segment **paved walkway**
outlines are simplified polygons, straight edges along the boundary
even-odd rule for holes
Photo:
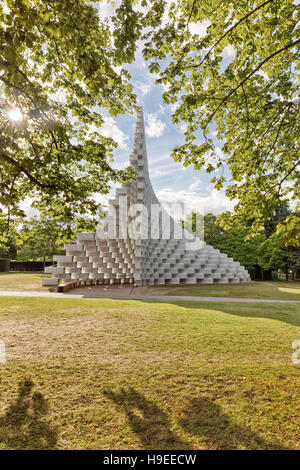
[[[79,298],[95,298],[112,299],[133,300],[162,301],[166,302],[179,301],[220,302],[231,302],[254,303],[300,303],[300,300],[284,300],[241,298],[211,297],[185,296],[157,295],[147,295],[140,293],[140,289],[126,285],[122,286],[113,285],[108,287],[102,286],[97,286],[85,287],[74,289],[65,293],[56,293],[32,291],[0,291],[0,296],[29,297],[54,298],[70,298],[74,299]]]

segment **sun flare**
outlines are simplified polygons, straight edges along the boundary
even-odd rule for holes
[[[20,121],[23,117],[23,116],[20,109],[18,108],[13,108],[15,109],[11,109],[8,113],[8,116],[10,120],[15,121]]]

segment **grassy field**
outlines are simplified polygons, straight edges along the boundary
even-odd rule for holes
[[[42,287],[42,279],[44,278],[51,277],[51,274],[46,274],[43,272],[35,272],[29,271],[27,272],[18,272],[0,273],[0,291],[4,291],[8,290],[15,291],[48,291],[50,287]]]
[[[171,303],[89,299],[47,299],[2,297],[0,301],[0,340],[6,343],[7,362],[1,366],[0,449],[256,449],[299,449],[299,404],[300,366],[292,363],[292,342],[300,339],[300,304],[235,304],[183,302]]]
[[[252,281],[253,282],[242,284],[222,284],[204,285],[200,284],[196,285],[184,285],[176,286],[177,285],[147,287],[143,288],[143,293],[150,295],[172,295],[195,296],[241,298],[272,299],[285,300],[300,300],[300,281],[291,281],[287,282],[283,281],[258,282]]]

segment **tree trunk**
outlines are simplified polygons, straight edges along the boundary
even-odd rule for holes
[[[290,280],[289,279],[288,266],[287,268],[287,266],[285,267],[286,281]]]

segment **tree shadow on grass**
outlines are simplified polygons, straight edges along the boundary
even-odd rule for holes
[[[191,435],[196,436],[203,436],[206,445],[209,449],[232,450],[240,449],[251,450],[282,450],[286,448],[278,441],[267,441],[249,428],[240,425],[234,422],[230,417],[223,413],[222,408],[213,401],[206,397],[190,398],[184,411],[184,417],[179,420],[180,426]]]
[[[134,433],[139,437],[143,449],[190,449],[189,444],[183,441],[178,437],[174,433],[171,429],[171,423],[167,414],[152,401],[147,398],[133,388],[125,389],[122,388],[119,392],[114,392],[110,390],[105,390],[104,395],[115,403],[116,406],[126,414],[129,424]]]
[[[0,443],[8,448],[15,449],[54,449],[57,442],[57,430],[49,425],[45,418],[48,412],[48,405],[47,401],[40,392],[31,392],[35,384],[30,380],[25,380],[19,383],[18,397],[12,402],[4,414],[0,418]]]
[[[164,305],[165,304],[174,305],[186,309],[194,310],[220,312],[234,316],[248,318],[267,319],[274,320],[296,326],[300,326],[300,304],[272,303],[261,303],[223,302],[217,300],[213,302],[203,302],[192,300],[172,300],[164,299],[163,301],[155,300],[137,300],[137,302],[142,302],[148,304],[153,304],[155,303]]]

